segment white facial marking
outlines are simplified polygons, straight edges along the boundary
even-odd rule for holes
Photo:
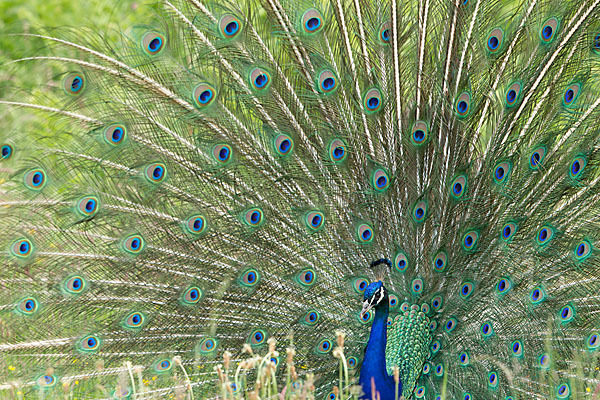
[[[377,304],[378,304],[382,301],[384,297],[384,293],[383,288],[380,288],[379,291],[380,292],[380,296],[378,300],[377,299]]]

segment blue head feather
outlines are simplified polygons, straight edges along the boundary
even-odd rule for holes
[[[377,290],[383,287],[383,283],[380,281],[375,281],[377,282],[370,283],[367,287],[364,292],[364,301],[368,300],[372,297],[373,297]]]

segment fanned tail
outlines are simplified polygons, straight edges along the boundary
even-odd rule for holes
[[[65,71],[30,100],[17,93],[0,101],[0,108],[24,109],[49,122],[32,131],[11,132],[2,136],[0,222],[4,267],[0,273],[1,351],[7,370],[2,388],[17,380],[27,393],[58,391],[61,382],[79,394],[160,396],[193,392],[202,399],[244,394],[257,376],[239,370],[251,353],[267,354],[279,382],[286,382],[290,368],[283,348],[293,348],[297,377],[286,383],[297,394],[314,383],[317,397],[338,398],[338,339],[345,336],[343,350],[352,383],[359,374],[373,313],[360,314],[364,291],[370,282],[382,279],[391,294],[386,363],[390,375],[398,365],[405,398],[508,399],[590,397],[597,387],[598,311],[598,169],[598,43],[600,0],[559,2],[532,0],[517,3],[479,0],[366,2],[361,0],[321,2],[281,0],[250,1],[243,3],[163,0],[157,18],[125,32],[118,43],[84,30],[28,34],[16,40],[42,40],[48,49],[14,60],[18,64],[41,63]],[[217,371],[227,351],[229,388],[222,389]],[[373,260],[390,259],[386,273],[369,268]],[[136,380],[151,382],[146,389],[137,388]]]

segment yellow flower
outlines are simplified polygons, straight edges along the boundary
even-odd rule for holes
[[[13,366],[8,366],[8,368],[10,371],[14,371],[15,369],[15,367]]]

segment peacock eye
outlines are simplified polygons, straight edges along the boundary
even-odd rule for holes
[[[369,243],[373,241],[373,229],[368,224],[364,223],[358,226],[357,231],[357,235],[360,243]]]
[[[530,293],[530,300],[533,304],[537,304],[540,303],[545,300],[545,294],[544,290],[540,287],[535,287]]]
[[[574,255],[576,260],[578,261],[582,261],[589,257],[591,255],[592,251],[592,247],[591,243],[587,240],[584,240],[580,242],[575,246]]]
[[[77,276],[72,276],[66,279],[63,284],[63,288],[68,294],[77,295],[83,292],[86,288],[87,284],[84,278],[76,275]]]
[[[46,172],[40,168],[29,170],[29,171],[25,173],[24,178],[24,183],[27,188],[34,191],[38,191],[42,189],[46,184]]]
[[[594,52],[597,54],[600,52],[600,34],[597,33],[594,37],[592,47]]]
[[[452,317],[447,320],[445,327],[446,332],[450,333],[450,332],[454,331],[455,328],[456,330],[457,322],[456,318]]]
[[[489,386],[494,388],[498,386],[498,376],[496,372],[490,372],[488,375],[488,384]]]
[[[510,346],[511,350],[513,356],[519,357],[523,355],[523,346],[521,341],[519,340],[515,340],[517,341],[513,341]]]
[[[380,40],[382,44],[387,44],[390,42],[391,38],[391,23],[388,21],[384,23],[380,26],[378,38]]]
[[[16,306],[16,310],[20,313],[24,315],[31,315],[37,312],[39,308],[39,304],[38,302],[35,298],[31,297],[27,297],[22,299],[21,299]]]
[[[554,237],[555,232],[553,227],[549,225],[543,225],[538,232],[536,239],[538,244],[541,246],[545,246],[549,243],[551,242]]]
[[[464,194],[466,190],[467,184],[467,176],[465,175],[459,175],[452,181],[451,188],[451,194],[453,198],[457,200],[461,198]]]
[[[82,73],[78,72],[73,72],[66,75],[63,81],[63,90],[68,94],[73,96],[77,96],[81,94],[84,90],[86,85],[86,81],[85,77]]]
[[[122,124],[113,124],[106,127],[103,131],[103,137],[105,142],[112,146],[117,146],[121,144],[126,140],[127,136],[127,128]]]
[[[389,294],[389,305],[391,309],[395,308],[399,303],[398,301],[398,297],[397,296],[393,294]]]
[[[372,321],[374,317],[374,313],[370,312],[372,311],[368,311],[363,314],[359,314],[358,317],[360,322],[364,324],[368,324]]]
[[[271,76],[270,72],[265,69],[261,68],[255,68],[249,73],[249,78],[250,84],[255,91],[263,91],[269,88],[271,81]]]
[[[431,301],[431,305],[434,310],[436,311],[440,310],[443,304],[443,297],[440,295],[436,295]]]
[[[539,169],[543,162],[547,151],[545,146],[540,146],[533,151],[530,156],[530,167],[531,169],[535,170]]]
[[[508,222],[503,226],[501,235],[503,240],[507,242],[511,242],[510,241],[513,237],[517,231],[518,227],[516,223],[514,222]]]
[[[504,161],[497,164],[494,170],[494,180],[497,185],[501,185],[507,182],[509,176],[512,170],[512,165],[509,161]]]
[[[512,286],[512,282],[507,278],[503,278],[497,282],[496,288],[497,292],[501,295],[503,295],[507,293],[511,290]]]
[[[478,241],[479,239],[479,234],[477,231],[473,230],[466,233],[463,237],[463,249],[466,251],[471,252],[476,250]]]
[[[354,280],[352,285],[353,285],[354,290],[358,293],[364,293],[369,283],[366,279],[362,278],[359,278]]]
[[[408,269],[409,261],[407,255],[402,251],[398,251],[394,258],[394,268],[399,272],[404,272]]]
[[[587,159],[582,155],[575,157],[572,161],[570,165],[569,172],[570,177],[574,180],[578,180],[583,174],[583,172],[587,164]]]
[[[143,36],[142,41],[142,48],[147,55],[154,56],[159,54],[164,48],[166,43],[166,39],[163,35],[156,32],[148,32]]]
[[[97,197],[93,196],[87,196],[80,199],[77,204],[76,210],[84,217],[91,217],[95,215],[98,210],[99,206],[99,201]]]
[[[324,25],[323,18],[320,12],[313,8],[306,11],[302,17],[302,23],[305,34],[314,34],[318,32],[322,29]]]
[[[125,238],[122,243],[122,248],[127,252],[133,255],[136,255],[143,251],[145,247],[145,241],[141,235],[132,235]]]
[[[513,82],[509,87],[506,92],[505,100],[505,104],[507,108],[510,108],[516,105],[520,98],[520,96],[522,88],[522,84],[519,82]]]
[[[572,83],[565,91],[563,97],[563,105],[564,105],[568,107],[574,104],[579,95],[579,94],[581,90],[581,84],[579,83]]]
[[[156,163],[152,163],[146,166],[144,170],[144,175],[148,182],[154,184],[158,184],[162,182],[166,178],[167,174],[167,169],[165,164],[158,162]]]
[[[331,341],[327,339],[324,339],[320,341],[317,346],[317,351],[322,354],[325,354],[330,352],[332,347],[332,345]]]
[[[574,319],[576,314],[575,310],[573,306],[569,304],[561,308],[561,309],[559,313],[559,319],[561,323],[566,324]]]
[[[492,54],[497,53],[501,48],[502,43],[504,36],[504,31],[500,28],[494,28],[490,33],[487,38],[487,49],[491,55]]]
[[[13,147],[12,146],[8,144],[5,144],[1,146],[0,151],[0,158],[3,160],[9,159],[13,153],[14,151]]]
[[[226,39],[232,39],[236,37],[241,32],[243,25],[240,19],[233,15],[228,14],[221,17],[218,24],[221,35]]]
[[[207,227],[206,219],[203,215],[197,214],[189,217],[185,222],[184,226],[186,233],[194,236],[195,238],[199,236],[206,231]]]
[[[560,24],[558,19],[554,17],[551,17],[544,22],[540,31],[540,37],[543,43],[547,44],[552,42],[558,29]]]
[[[197,348],[201,355],[202,354],[214,354],[214,353],[218,347],[218,341],[212,337],[208,337],[200,341]]]
[[[307,214],[305,218],[305,223],[307,227],[308,227],[310,231],[319,231],[323,226],[325,222],[325,218],[323,213],[319,211],[312,211]]]
[[[600,348],[600,334],[597,332],[593,332],[587,337],[586,342],[587,345],[590,350],[596,350],[599,346]]]
[[[47,375],[43,375],[37,378],[36,380],[36,384],[41,388],[50,388],[56,385],[57,381],[57,380],[56,376],[48,374]]]
[[[332,162],[337,163],[341,163],[346,159],[347,155],[347,148],[345,142],[341,139],[335,139],[330,142],[329,147],[329,157]]]
[[[427,373],[428,375],[431,369],[431,367],[429,363],[425,363],[423,367],[423,374],[427,375]]]
[[[443,362],[437,364],[434,371],[435,371],[435,375],[438,377],[442,377],[444,374],[445,368]]]
[[[363,107],[364,111],[368,114],[372,114],[378,112],[382,107],[383,103],[383,99],[381,91],[377,88],[372,88],[367,90],[363,97]]]
[[[543,369],[547,369],[550,365],[551,364],[551,360],[550,355],[549,355],[545,353],[538,357],[538,363],[539,367]]]
[[[489,322],[484,322],[481,326],[480,331],[484,338],[487,338],[493,335],[494,332],[493,329],[492,323],[488,321]]]
[[[307,288],[311,287],[316,281],[316,272],[311,268],[302,271],[296,275],[296,280],[303,286]]]
[[[422,293],[423,289],[424,286],[423,281],[421,278],[417,278],[412,281],[411,289],[413,294],[416,295]]]
[[[388,189],[390,184],[390,180],[388,175],[386,171],[380,168],[374,171],[371,177],[371,181],[373,188],[377,191],[382,192]]]
[[[216,89],[207,83],[200,83],[194,88],[192,97],[194,102],[194,104],[197,108],[201,109],[205,108],[213,103],[216,98],[217,94]]]
[[[154,366],[154,370],[159,373],[163,373],[168,371],[171,369],[172,365],[171,361],[168,359],[163,359],[156,362],[155,362]]]
[[[284,134],[280,134],[274,140],[273,144],[275,151],[278,156],[283,157],[290,155],[293,151],[294,143],[290,136]]]
[[[248,226],[252,227],[256,227],[260,226],[263,222],[263,212],[260,208],[256,207],[254,207],[245,211],[243,218],[243,220]]]
[[[81,339],[78,343],[79,349],[85,352],[93,352],[97,351],[100,346],[101,343],[100,338],[94,335],[90,335]]]
[[[441,251],[437,253],[437,254],[434,258],[433,263],[433,267],[436,272],[442,272],[446,269],[447,265],[447,255],[445,251]]]
[[[145,322],[145,317],[142,313],[138,312],[134,312],[130,314],[123,320],[122,325],[125,329],[129,329],[133,330],[142,328]]]
[[[232,160],[233,150],[231,146],[227,144],[218,144],[213,147],[212,152],[212,156],[215,161],[219,164],[224,165],[228,164]]]
[[[309,326],[315,325],[319,322],[320,318],[320,314],[316,311],[314,310],[310,310],[312,311],[307,312],[303,318],[302,322],[307,325],[311,325]]]
[[[23,259],[29,258],[33,253],[34,247],[31,241],[25,238],[20,239],[13,242],[10,248],[12,255],[18,258]]]
[[[567,383],[564,383],[557,386],[556,393],[558,399],[566,399],[570,397],[571,392],[570,387]]]
[[[455,104],[455,112],[457,113],[459,118],[463,118],[468,116],[470,112],[471,106],[471,94],[468,92],[462,92],[457,98]]]
[[[327,69],[321,72],[318,77],[317,82],[317,89],[320,93],[325,94],[330,94],[336,91],[338,87],[338,79],[336,75],[331,70]]]
[[[412,144],[416,146],[420,146],[424,144],[428,141],[429,135],[428,124],[424,121],[416,121],[412,127],[411,134],[411,138]]]
[[[202,291],[199,287],[193,286],[186,289],[181,296],[181,299],[184,305],[194,305],[198,303],[201,299],[203,295]]]
[[[239,283],[243,286],[250,288],[255,286],[260,282],[261,278],[261,276],[257,269],[252,268],[247,270],[241,275],[239,279]]]
[[[356,367],[358,363],[357,358],[353,356],[349,356],[351,357],[348,357],[347,362],[349,368],[352,369]]]
[[[266,343],[268,337],[267,333],[263,330],[258,329],[252,332],[249,337],[248,340],[252,347],[253,346],[260,346]]]
[[[422,201],[417,202],[413,208],[412,217],[414,221],[418,224],[423,222],[427,218],[428,212],[428,203],[424,200],[420,200]]]

